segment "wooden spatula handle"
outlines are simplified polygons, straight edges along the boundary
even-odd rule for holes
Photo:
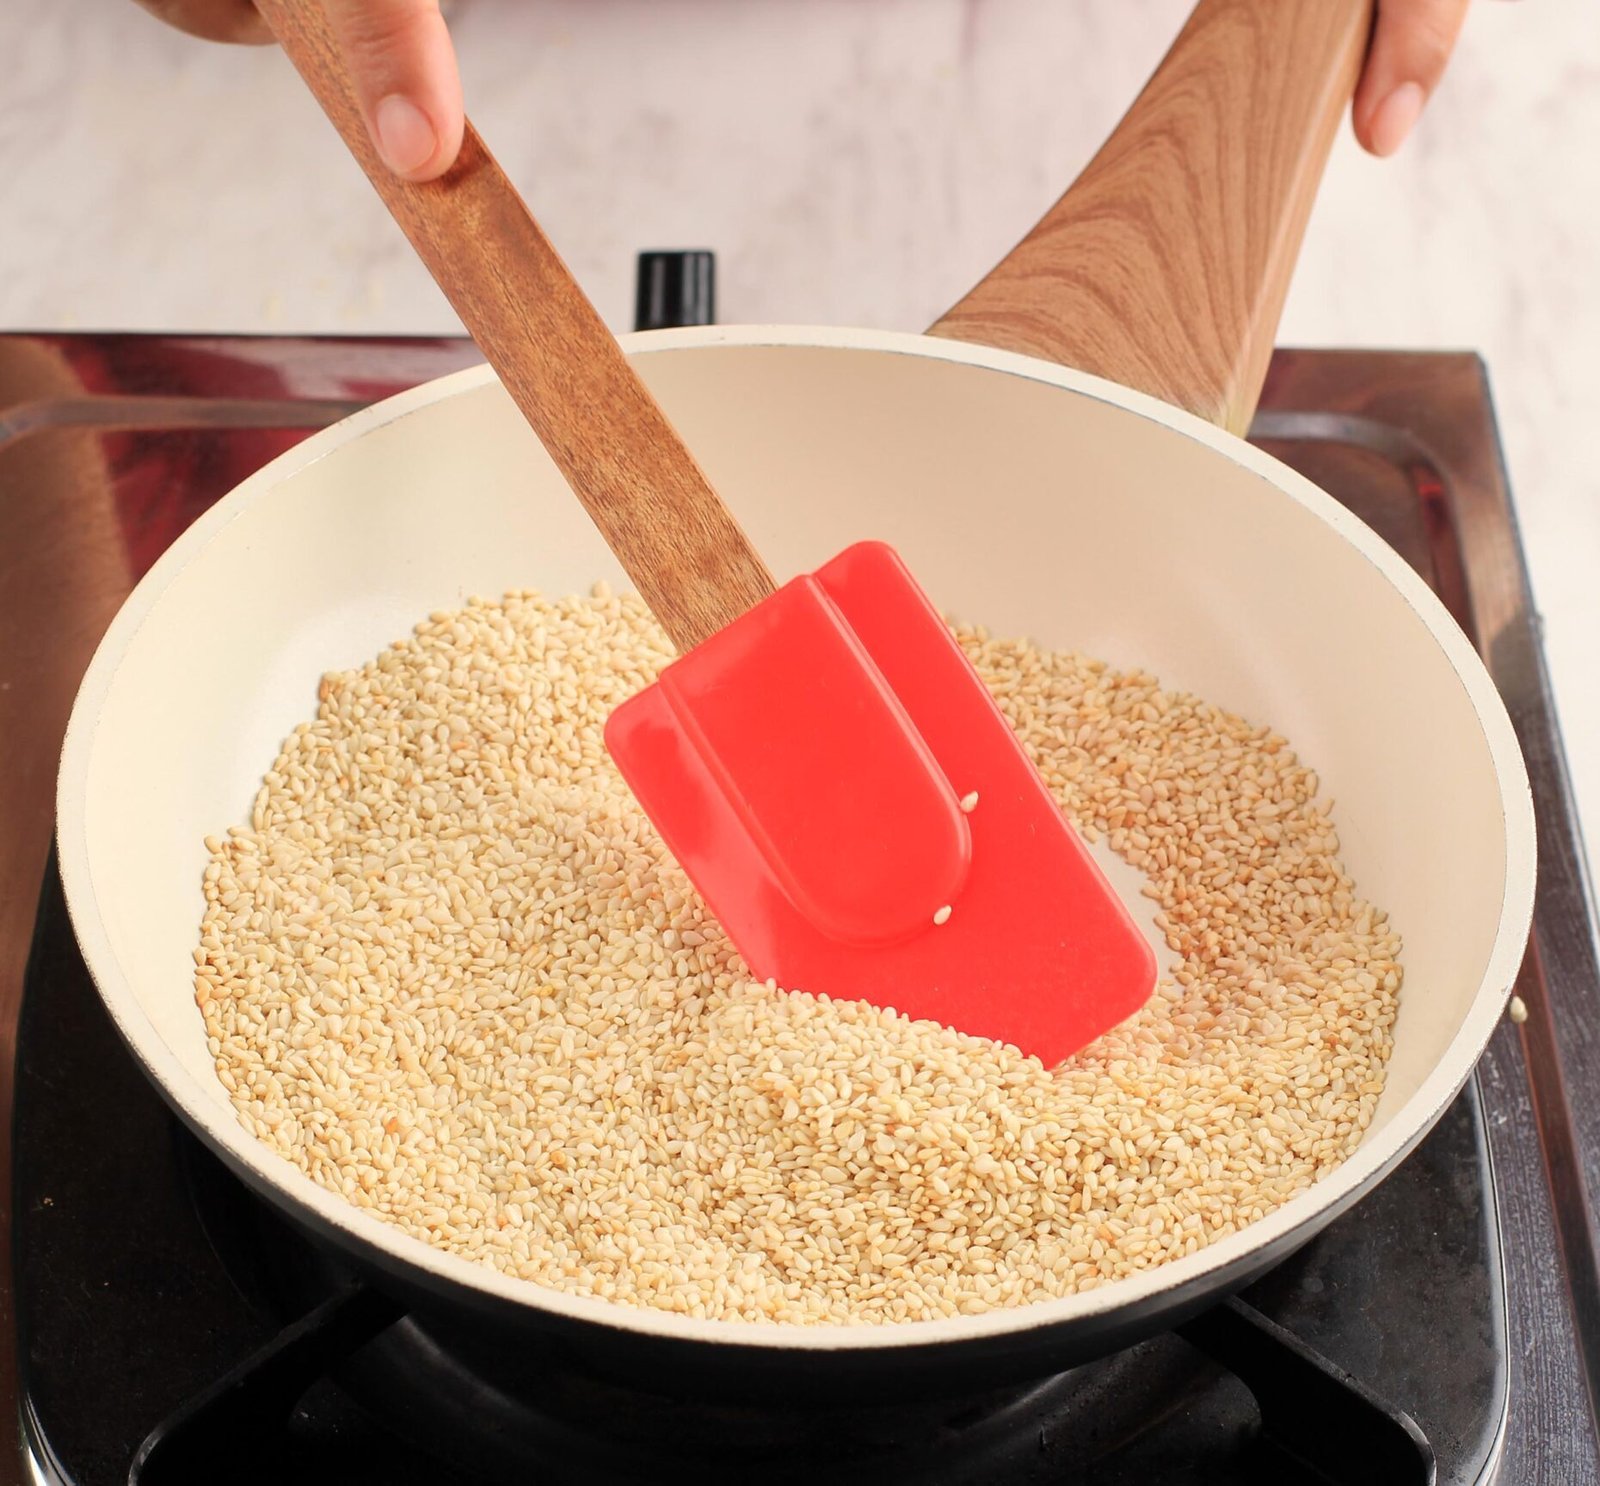
[[[1239,433],[1247,427],[1260,392],[1293,265],[1331,142],[1354,87],[1370,29],[1372,0],[1203,0],[1126,116],[1077,181],[1005,260],[931,328],[933,334],[1038,355],[1148,392]]]
[[[598,315],[470,124],[456,165],[437,182],[407,183],[388,172],[373,148],[320,0],[258,0],[258,8],[313,92],[669,636],[680,649],[690,649],[774,591],[773,579]]]

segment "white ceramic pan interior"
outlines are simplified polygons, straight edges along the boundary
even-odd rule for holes
[[[1358,890],[1389,911],[1403,939],[1404,991],[1386,1090],[1365,1141],[1340,1169],[1260,1222],[1185,1259],[1082,1295],[983,1316],[897,1327],[799,1328],[699,1321],[553,1293],[436,1251],[320,1188],[242,1129],[212,1068],[191,986],[207,834],[242,820],[282,737],[313,712],[321,673],[367,660],[432,610],[520,586],[566,594],[622,575],[541,448],[488,370],[468,371],[369,409],[279,458],[212,509],[154,567],[110,629],[86,677],[69,729],[60,778],[58,845],[69,905],[87,962],[122,1033],[171,1100],[223,1150],[289,1199],[395,1258],[513,1302],[631,1329],[751,1345],[879,1347],[1008,1331],[1099,1312],[1212,1272],[1345,1202],[1417,1141],[1467,1077],[1502,1009],[1529,930],[1534,872],[1533,816],[1524,770],[1505,711],[1472,649],[1432,594],[1377,537],[1296,474],[1206,423],[1152,399],[1036,359],[921,337],[818,330],[708,329],[629,338],[636,363],[780,578],[809,569],[858,537],[893,542],[941,606],[1004,633],[1135,665],[1282,732],[1321,775]]]

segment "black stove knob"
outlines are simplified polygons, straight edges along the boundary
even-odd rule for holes
[[[702,250],[642,252],[638,255],[634,328],[638,331],[715,324],[715,261],[713,252]]]

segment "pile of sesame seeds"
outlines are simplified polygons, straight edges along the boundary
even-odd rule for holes
[[[437,615],[365,667],[324,678],[316,719],[298,726],[265,779],[247,825],[210,840],[195,987],[217,1072],[247,1129],[321,1184],[431,1244],[542,1286],[700,1317],[795,1323],[880,1323],[971,1314],[1081,1291],[1192,1252],[1262,1216],[1334,1168],[1357,1144],[1381,1092],[1400,982],[1398,937],[1350,883],[1316,778],[1276,735],[1140,674],[964,629],[958,635],[1068,813],[1145,875],[1173,961],[1145,1009],[1055,1070],[1008,1047],[871,1007],[754,984],[627,792],[602,746],[604,718],[672,657],[640,601],[598,592],[555,602],[527,592]]]

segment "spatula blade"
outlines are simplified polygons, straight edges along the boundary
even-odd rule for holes
[[[667,668],[658,682],[615,710],[607,726],[607,746],[642,806],[756,976],[790,989],[866,1001],[1008,1043],[1053,1065],[1136,1011],[1153,990],[1157,966],[1150,946],[1066,818],[941,616],[890,547],[862,542],[783,589]],[[968,815],[958,801],[971,792],[979,798]]]

